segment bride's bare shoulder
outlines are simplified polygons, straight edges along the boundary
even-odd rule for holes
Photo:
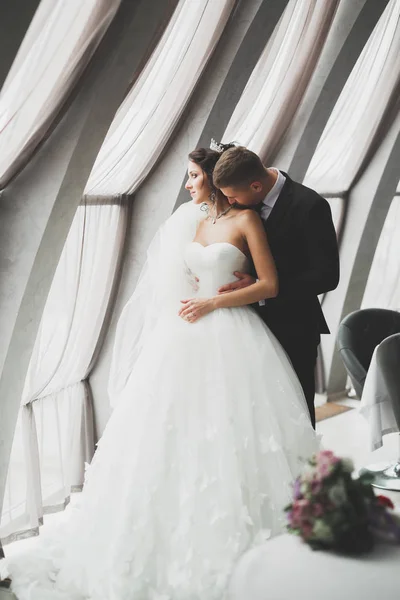
[[[254,210],[250,208],[245,208],[241,209],[237,209],[237,211],[235,214],[241,221],[243,224],[248,223],[248,224],[259,223],[261,222],[261,219],[258,213]]]

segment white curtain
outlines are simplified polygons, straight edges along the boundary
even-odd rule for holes
[[[96,194],[111,195],[115,193],[133,193],[151,170],[172,134],[201,74],[219,39],[235,4],[235,0],[181,0],[157,48],[144,69],[135,85],[121,106],[113,122],[95,163],[85,191],[87,195]]]
[[[0,535],[2,542],[12,540],[14,531],[25,531],[29,526],[27,519],[26,501],[27,497],[27,474],[24,453],[24,447],[22,429],[22,411],[20,410],[15,430],[4,497],[0,525]]]
[[[60,260],[48,298],[27,375],[23,397],[23,405],[38,398],[55,394],[68,385],[72,385],[84,379],[96,345],[104,319],[125,233],[127,220],[127,202],[125,197],[114,198],[112,205],[109,198],[90,198],[91,204],[83,204],[78,209]]]
[[[330,206],[332,214],[332,218],[335,228],[337,236],[339,236],[342,228],[345,211],[345,203],[344,198],[340,197],[327,197],[326,199]]]
[[[362,303],[361,308],[369,308],[373,307],[384,308],[400,311],[400,195],[396,195],[393,200],[387,215],[375,253],[368,279]]]
[[[87,65],[119,7],[121,0],[70,0],[66,1],[42,0],[29,28],[6,80],[0,94],[0,188],[4,188],[8,182],[29,159],[37,146],[43,139],[66,98]]]
[[[362,52],[330,116],[306,175],[304,183],[322,193],[341,194],[349,189],[364,159],[368,152],[394,93],[398,93],[400,78],[400,0],[391,0],[387,6]]]
[[[269,160],[276,151],[299,106],[315,68],[340,0],[290,0],[272,36],[252,73],[240,100],[233,114],[223,137],[224,142],[236,141],[256,152],[265,160]]]
[[[4,538],[21,528],[31,530],[37,529],[46,508],[62,505],[68,498],[71,490],[82,486],[84,475],[84,463],[90,461],[94,450],[93,416],[89,384],[85,381],[100,336],[119,264],[127,225],[128,203],[125,197],[111,199],[98,197],[79,207],[67,239],[47,300],[26,378],[19,421],[14,441],[6,490],[6,503],[3,511],[0,535]]]

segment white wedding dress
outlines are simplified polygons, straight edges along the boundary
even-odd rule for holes
[[[67,509],[66,522],[58,532],[44,530],[33,551],[9,561],[7,567],[13,580],[13,589],[20,600],[219,600],[227,597],[228,582],[237,559],[246,549],[283,529],[285,525],[283,509],[291,498],[291,484],[304,459],[317,450],[317,443],[299,383],[281,346],[251,307],[215,310],[192,325],[178,317],[179,305],[172,310],[159,296],[159,316],[144,338],[87,474],[84,490],[77,506]],[[181,249],[194,296],[209,297],[222,285],[232,281],[234,271],[247,271],[247,257],[230,243],[215,243],[207,247],[191,241]]]

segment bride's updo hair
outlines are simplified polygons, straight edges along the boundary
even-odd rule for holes
[[[207,176],[209,184],[214,195],[218,194],[218,190],[213,183],[213,174],[216,164],[223,153],[224,152],[229,149],[235,147],[236,144],[230,143],[228,144],[218,144],[222,148],[221,152],[207,148],[199,148],[191,152],[188,156],[189,160],[197,164]]]

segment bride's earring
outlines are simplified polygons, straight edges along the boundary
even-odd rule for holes
[[[212,217],[211,210],[216,213],[217,208],[216,207],[216,195],[215,191],[211,191],[209,197],[211,204],[209,207],[207,219],[211,218],[213,223],[214,225],[215,223],[215,215],[213,216]]]

